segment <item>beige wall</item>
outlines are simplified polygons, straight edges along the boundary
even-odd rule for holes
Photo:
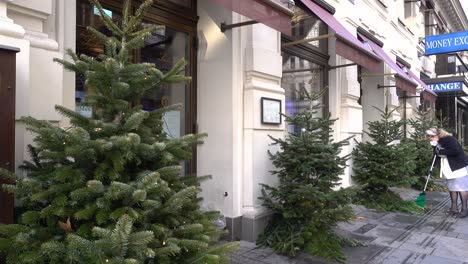
[[[17,55],[16,84],[16,118],[18,119],[24,116],[29,116],[58,123],[62,121],[62,117],[55,112],[54,108],[56,104],[74,108],[74,75],[66,72],[59,64],[53,62],[53,58],[64,58],[64,48],[75,48],[75,0],[62,1],[58,0],[8,0],[10,1],[0,0],[0,44],[16,47],[21,50]],[[22,124],[16,123],[15,162],[18,167],[23,160],[29,158],[26,149],[27,145],[32,143],[32,135],[26,132]]]

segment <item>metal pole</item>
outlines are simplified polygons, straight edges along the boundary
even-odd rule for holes
[[[455,108],[454,112],[455,116],[454,122],[455,120],[455,133],[459,139],[458,130],[458,108],[457,106],[458,102],[457,97],[454,97],[454,104]]]
[[[242,22],[233,24],[229,24],[221,23],[220,30],[221,28],[221,32],[225,32],[227,30],[234,29],[232,28],[240,27],[248,25],[257,24],[258,22],[254,20],[252,20],[250,21]]]
[[[282,47],[286,47],[300,44],[305,43],[307,43],[313,41],[324,39],[328,38],[333,37],[336,35],[334,34],[325,34],[327,35],[316,36],[318,37],[309,38],[301,40],[290,42],[283,44]]]

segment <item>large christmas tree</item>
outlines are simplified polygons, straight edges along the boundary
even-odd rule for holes
[[[23,166],[28,172],[28,177],[20,178],[6,171],[0,171],[3,176],[16,182],[3,187],[15,195],[20,213],[18,224],[0,226],[0,250],[9,263],[219,263],[229,262],[225,253],[235,248],[237,244],[219,243],[218,239],[225,232],[217,230],[213,220],[219,217],[218,212],[204,212],[199,207],[200,177],[182,175],[180,163],[191,158],[192,149],[207,135],[188,135],[175,139],[168,138],[162,130],[162,117],[166,111],[181,108],[176,106],[150,111],[143,111],[140,102],[143,95],[158,88],[160,84],[170,82],[184,82],[191,79],[183,75],[186,63],[182,60],[167,72],[162,72],[150,63],[131,63],[131,55],[134,50],[143,47],[145,41],[158,27],[140,27],[144,11],[153,3],[149,0],[145,1],[134,14],[130,14],[130,0],[124,3],[122,25],[117,25],[106,14],[97,0],[91,0],[99,11],[104,23],[113,35],[107,36],[94,29],[89,28],[105,46],[105,53],[96,58],[69,52],[72,62],[56,59],[67,69],[86,76],[86,85],[93,92],[87,95],[86,104],[93,109],[92,117],[88,118],[72,110],[57,105],[56,110],[70,120],[71,127],[64,129],[50,123],[29,117],[21,119],[29,130],[36,134],[34,147],[29,147],[33,159]]]
[[[414,170],[416,166],[415,160],[416,158],[415,145],[409,142],[403,141],[399,143],[403,138],[403,130],[404,120],[395,120],[393,113],[397,108],[390,110],[386,106],[384,110],[376,108],[381,113],[381,119],[376,121],[372,121],[368,123],[368,131],[366,131],[372,141],[360,142],[353,151],[354,171],[353,179],[360,184],[356,202],[361,203],[367,207],[391,211],[399,210],[412,212],[421,210],[412,202],[406,202],[397,194],[392,191],[389,187],[408,186],[416,182],[416,177],[414,177]]]
[[[348,157],[341,155],[342,147],[348,143],[349,139],[336,142],[332,139],[332,126],[335,121],[328,114],[320,118],[321,105],[315,103],[321,98],[322,93],[308,93],[303,90],[304,96],[312,105],[309,109],[292,117],[286,117],[286,123],[293,126],[295,130],[287,135],[285,139],[271,137],[273,144],[280,147],[280,151],[276,153],[270,153],[270,157],[276,169],[272,173],[279,178],[279,186],[263,185],[263,196],[259,198],[274,214],[266,229],[257,241],[259,245],[271,247],[278,253],[290,255],[295,255],[302,250],[314,255],[323,257],[330,260],[344,261],[344,256],[341,251],[342,244],[353,241],[339,237],[334,233],[333,229],[339,221],[346,221],[354,217],[350,205],[350,197],[344,189],[334,190],[340,183]]]

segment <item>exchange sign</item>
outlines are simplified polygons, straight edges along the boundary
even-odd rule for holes
[[[468,50],[468,31],[462,31],[458,32],[440,35],[429,36],[425,38],[425,55],[431,55],[445,53],[461,51]]]

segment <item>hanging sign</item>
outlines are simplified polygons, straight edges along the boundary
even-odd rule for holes
[[[428,84],[427,85],[432,91],[437,92],[442,92],[461,91],[463,88],[463,83],[461,82],[445,82],[447,83]]]
[[[458,32],[440,35],[428,36],[425,39],[425,55],[430,55],[468,50],[468,31],[462,31]]]

